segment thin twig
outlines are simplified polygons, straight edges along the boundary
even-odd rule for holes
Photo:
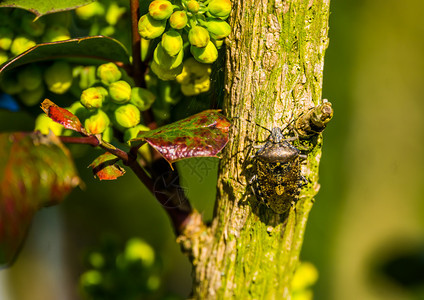
[[[62,143],[75,144],[85,144],[90,145],[95,147],[99,145],[100,143],[96,136],[91,136],[78,137],[64,136],[60,136],[59,139],[60,139]]]
[[[132,41],[132,56],[133,60],[132,65],[132,76],[134,79],[137,86],[143,87],[145,86],[144,73],[145,68],[142,63],[141,58],[141,46],[140,44],[141,38],[138,32],[139,8],[139,0],[130,0],[131,21]]]
[[[169,206],[170,198],[171,196],[163,192],[155,187],[155,182],[145,171],[140,165],[136,159],[130,159],[127,164],[136,175],[145,185],[152,194],[158,201],[166,211],[172,222],[174,228],[177,235],[180,235],[189,221],[192,211],[191,207],[188,201],[188,199],[184,198],[184,205],[176,206],[173,205]],[[176,191],[170,190],[171,193],[175,193]],[[174,187],[171,185],[170,189]]]
[[[123,161],[124,164],[131,168],[131,169],[140,180],[158,201],[167,212],[171,220],[177,235],[181,234],[184,229],[186,224],[189,222],[192,210],[187,198],[184,198],[180,206],[172,204],[174,205],[169,206],[170,199],[174,197],[171,195],[176,193],[175,187],[178,187],[178,174],[176,173],[172,176],[176,176],[175,186],[166,187],[169,189],[169,193],[163,193],[160,186],[159,188],[155,187],[155,180],[149,176],[145,170],[141,166],[137,160],[137,148],[133,146],[128,153],[110,144],[103,141],[98,137],[94,135],[89,136],[76,137],[62,136],[59,137],[63,143],[82,144],[89,145],[95,147],[100,147],[108,152],[113,154]]]

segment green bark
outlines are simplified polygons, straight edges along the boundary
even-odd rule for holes
[[[252,172],[249,166],[254,151],[253,146],[265,141],[269,133],[253,123],[259,124],[270,129],[277,126],[282,128],[306,110],[322,103],[321,99],[324,55],[328,42],[329,0],[304,1],[300,0],[275,1],[233,0],[233,10],[230,23],[233,29],[227,44],[225,114],[229,117],[235,117],[230,135],[230,140],[224,151],[220,166],[215,216],[209,228],[204,225],[199,215],[194,215],[185,232],[179,239],[182,245],[190,254],[194,267],[193,299],[290,299],[290,286],[292,277],[298,262],[308,215],[312,206],[313,198],[319,189],[318,178],[318,168],[321,154],[322,136],[317,136],[311,144],[307,160],[302,163],[302,174],[309,183],[303,187],[299,200],[287,213],[279,215],[260,203],[252,193],[248,183]]]

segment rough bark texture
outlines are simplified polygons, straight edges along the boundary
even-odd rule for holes
[[[290,282],[298,262],[308,215],[313,203],[313,197],[318,191],[318,167],[321,154],[322,136],[317,136],[306,154],[308,158],[302,164],[302,175],[309,181],[303,188],[298,202],[286,213],[279,215],[260,203],[252,193],[248,183],[252,172],[249,166],[254,151],[253,146],[265,141],[269,133],[253,123],[259,124],[270,129],[277,126],[282,128],[304,111],[321,103],[324,52],[328,44],[329,0],[298,0],[276,1],[238,0],[233,2],[233,10],[230,21],[233,31],[227,43],[225,112],[228,117],[239,117],[234,120],[230,140],[224,152],[220,167],[215,217],[210,227],[205,226],[198,215],[193,216],[192,223],[180,239],[183,246],[190,252],[194,267],[194,282],[193,299],[290,299]]]

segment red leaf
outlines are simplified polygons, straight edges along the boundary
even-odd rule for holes
[[[125,175],[125,171],[120,165],[116,164],[120,159],[114,155],[110,153],[106,152],[98,157],[89,165],[93,170],[94,175],[100,180],[114,180],[121,176]]]
[[[46,114],[54,121],[62,125],[66,128],[76,131],[80,133],[86,133],[79,119],[73,114],[67,110],[58,106],[54,103],[48,99],[46,99],[41,103],[41,107]]]
[[[228,141],[228,132],[231,124],[226,117],[219,113],[220,110],[207,110],[187,118],[159,128],[154,130],[139,133],[137,138],[131,140],[134,145],[141,144],[141,142],[146,141],[153,147],[170,163],[183,159],[193,157],[215,157],[224,147]]]
[[[33,215],[36,211],[42,207],[55,204],[61,201],[80,181],[68,151],[55,135],[44,136],[38,133],[6,133],[0,134],[0,265],[6,264],[12,261],[24,239]]]

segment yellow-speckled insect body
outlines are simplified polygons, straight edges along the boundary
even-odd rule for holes
[[[297,201],[302,181],[300,162],[300,151],[284,139],[280,128],[273,128],[270,138],[263,147],[259,149],[254,158],[255,170],[255,174],[252,181],[257,198],[273,210],[276,214],[282,214],[289,209],[293,202]]]

